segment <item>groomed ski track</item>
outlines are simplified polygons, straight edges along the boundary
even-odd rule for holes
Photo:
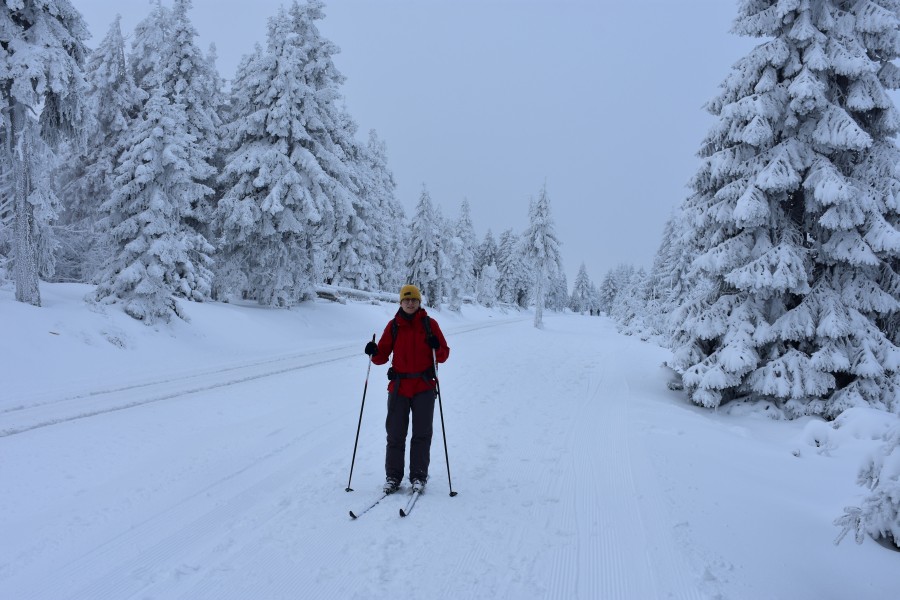
[[[44,474],[0,501],[3,528],[26,545],[0,550],[0,598],[70,599],[413,598],[706,598],[718,595],[684,547],[666,510],[665,496],[641,443],[653,414],[641,401],[644,390],[657,394],[665,382],[659,366],[666,352],[618,334],[606,319],[547,315],[545,330],[535,330],[527,318],[446,331],[453,353],[440,374],[455,498],[450,498],[437,410],[430,482],[410,519],[397,517],[408,495],[389,497],[356,522],[346,514],[377,493],[383,477],[384,372],[372,370],[351,493],[345,491],[365,369],[361,342],[133,382],[22,398],[2,412],[0,451],[6,460]],[[88,488],[77,475],[87,463],[96,471]],[[59,446],[62,438],[82,440],[77,448]]]

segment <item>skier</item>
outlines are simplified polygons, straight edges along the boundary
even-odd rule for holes
[[[388,376],[389,380],[386,425],[387,440],[385,462],[386,480],[383,491],[389,494],[398,490],[403,477],[406,440],[411,412],[412,416],[412,434],[410,442],[409,478],[414,491],[422,491],[427,481],[433,428],[433,416],[436,396],[434,362],[444,363],[449,355],[449,348],[437,322],[429,317],[421,304],[421,293],[415,285],[404,285],[400,291],[400,307],[394,317],[387,325],[378,343],[371,341],[365,345],[365,352],[377,366],[385,364],[392,355]]]

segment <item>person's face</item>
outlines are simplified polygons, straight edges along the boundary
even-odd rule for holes
[[[407,314],[412,314],[418,310],[420,303],[420,299],[410,298],[405,298],[401,300],[401,307],[403,311]]]

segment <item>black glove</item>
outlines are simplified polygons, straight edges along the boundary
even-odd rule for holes
[[[369,356],[373,356],[378,353],[378,345],[373,341],[371,341],[366,344],[364,352]]]
[[[426,342],[429,347],[436,350],[440,347],[440,343],[438,339],[435,335],[431,335],[426,337]]]

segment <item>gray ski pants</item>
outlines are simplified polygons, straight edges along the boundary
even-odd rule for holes
[[[389,393],[386,422],[387,437],[385,467],[386,477],[402,481],[404,472],[405,447],[411,412],[412,416],[412,434],[410,442],[410,480],[419,479],[423,481],[427,480],[433,431],[433,417],[436,394],[435,390],[427,390],[408,398],[395,393]]]

